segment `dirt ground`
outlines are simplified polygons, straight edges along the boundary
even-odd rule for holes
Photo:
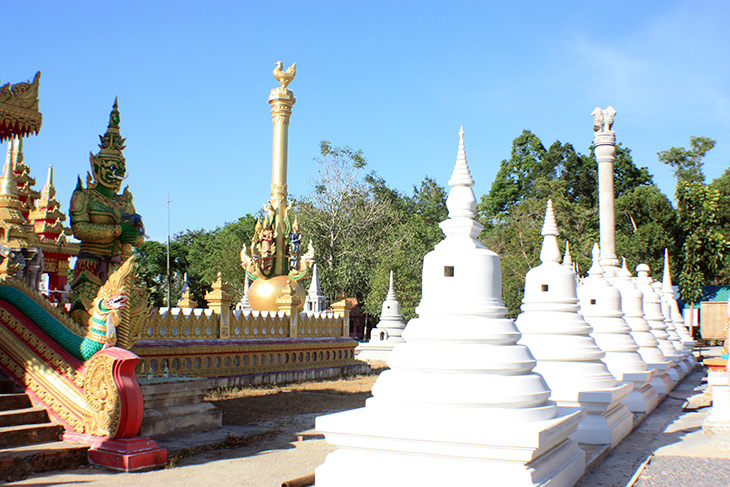
[[[236,425],[251,425],[315,413],[320,414],[363,407],[367,398],[371,397],[371,389],[381,369],[375,369],[372,374],[338,379],[280,385],[255,386],[214,391],[205,398],[223,411],[223,424]]]

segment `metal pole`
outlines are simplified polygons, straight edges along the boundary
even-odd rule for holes
[[[170,231],[171,227],[170,222],[170,206],[172,201],[168,192],[168,199],[166,202],[168,206],[168,223],[167,246],[167,291],[166,296],[168,309],[171,308],[171,286],[170,263]]]

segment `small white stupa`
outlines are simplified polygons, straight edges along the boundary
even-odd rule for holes
[[[622,402],[632,390],[631,384],[619,384],[601,360],[605,355],[590,335],[592,328],[578,312],[578,301],[576,293],[576,280],[567,246],[563,265],[560,264],[560,253],[557,241],[558,230],[552,207],[552,202],[548,202],[542,234],[544,239],[540,257],[542,264],[528,271],[525,281],[525,293],[521,313],[514,322],[523,336],[519,343],[526,345],[538,361],[534,370],[543,376],[551,390],[551,398],[560,406],[582,406],[586,414],[572,438],[580,443],[589,444],[609,444],[613,448],[633,429],[633,415]]]
[[[379,324],[371,330],[371,337],[369,341],[358,346],[355,350],[357,359],[367,361],[385,361],[396,344],[405,342],[402,335],[404,329],[406,325],[403,321],[400,310],[400,304],[397,299],[394,288],[393,279],[393,273],[391,270],[390,275],[389,289],[383,304]]]
[[[689,367],[685,362],[687,354],[689,353],[680,339],[679,335],[673,322],[671,316],[669,309],[665,304],[664,298],[662,296],[662,282],[653,280],[652,279],[651,286],[660,298],[660,308],[666,327],[666,331],[668,335],[668,339],[680,355],[680,359],[677,365],[681,369],[680,376],[683,377],[688,373]]]
[[[643,293],[643,302],[644,316],[650,327],[652,333],[655,337],[663,354],[671,363],[667,371],[675,386],[683,372],[678,363],[682,357],[670,340],[666,328],[665,320],[661,310],[661,298],[651,285],[652,279],[649,274],[651,268],[646,264],[639,264],[636,268],[637,276],[634,281],[637,287]]]
[[[247,275],[244,275],[244,293],[240,301],[236,305],[235,309],[240,310],[247,311],[252,309],[250,305],[248,295],[249,293],[250,281]]]
[[[476,208],[472,179],[466,161],[461,130],[458,159],[449,183],[451,188],[447,203],[450,218],[439,224],[447,237],[424,257],[422,295],[417,318],[410,321],[404,332],[405,343],[396,346],[387,361],[390,368],[380,375],[364,408],[316,418],[316,429],[325,434],[328,442],[338,447],[316,471],[317,487],[414,485],[432,487],[481,485],[566,487],[574,485],[584,471],[584,453],[570,437],[584,415],[578,409],[560,409],[548,399],[551,393],[542,377],[532,371],[536,361],[525,346],[517,344],[520,335],[502,302],[499,257],[476,239],[483,227],[474,220]]]
[[[696,363],[696,361],[692,352],[696,343],[688,330],[685,326],[685,322],[674,296],[674,291],[671,279],[668,249],[665,248],[663,278],[661,292],[663,315],[668,316],[678,336],[680,342],[684,348],[685,363],[691,371]]]
[[[315,263],[312,270],[312,278],[305,301],[304,308],[304,312],[311,313],[320,313],[326,311],[326,296],[324,296],[318,278],[317,264]]]
[[[627,268],[625,258],[623,264],[614,281],[614,286],[619,292],[621,296],[621,308],[624,314],[624,318],[631,329],[631,334],[639,347],[639,353],[649,368],[656,368],[658,375],[650,382],[661,398],[669,393],[675,383],[668,374],[667,370],[672,362],[666,358],[661,351],[656,337],[651,333],[651,329],[644,316],[643,303],[643,294],[631,280],[631,273]]]
[[[632,412],[647,413],[653,410],[658,403],[658,393],[649,383],[656,376],[657,371],[648,367],[638,352],[639,347],[631,334],[631,330],[622,315],[620,293],[603,278],[603,270],[600,263],[600,250],[597,244],[593,245],[593,264],[588,273],[588,277],[582,280],[577,292],[579,300],[581,313],[593,329],[592,335],[598,345],[606,354],[603,360],[613,375],[621,382],[631,383],[634,389],[624,402]]]

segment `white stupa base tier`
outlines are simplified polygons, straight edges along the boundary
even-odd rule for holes
[[[633,415],[624,404],[618,403],[615,407],[600,414],[587,414],[571,438],[580,444],[595,445],[609,445],[612,449],[616,446],[630,433],[633,428]]]
[[[696,364],[696,360],[692,354],[690,352],[690,354],[686,356],[682,363],[687,366],[688,370],[688,374],[692,372]]]
[[[670,376],[667,369],[671,362],[653,363],[649,363],[648,361],[647,366],[657,370],[657,376],[652,379],[650,383],[657,393],[660,399],[667,395],[673,388],[676,383]]]
[[[686,376],[689,372],[690,368],[691,367],[687,364],[686,359],[682,358],[677,364],[678,371],[680,376],[680,380]]]
[[[675,365],[673,366],[667,370],[667,373],[674,383],[675,386],[680,381],[681,377],[684,377],[680,375],[681,368],[680,370],[678,366]]]
[[[640,388],[632,390],[623,402],[628,407],[631,412],[642,414],[651,412],[655,409],[659,402],[659,394],[650,383],[645,383]]]
[[[397,485],[411,485],[441,487],[448,486],[494,485],[520,487],[548,486],[553,487],[572,487],[585,471],[585,455],[574,441],[565,437],[575,431],[584,414],[576,408],[559,408],[557,417],[543,421],[521,422],[500,420],[489,408],[435,408],[407,407],[407,414],[393,415],[393,407],[380,408],[370,404],[365,408],[317,417],[316,429],[325,434],[328,442],[340,448],[329,454],[323,464],[316,469],[317,487],[365,487]]]
[[[385,362],[388,358],[396,345],[405,341],[399,337],[397,338],[391,337],[386,340],[372,340],[362,343],[355,348],[355,359],[371,362]]]
[[[581,444],[600,445],[609,445],[613,448],[633,429],[633,415],[622,402],[630,392],[632,388],[631,384],[622,384],[617,386],[600,390],[584,391],[578,394],[578,402],[568,401],[558,401],[559,406],[567,407],[580,405],[583,409],[585,415],[578,428],[571,438]]]

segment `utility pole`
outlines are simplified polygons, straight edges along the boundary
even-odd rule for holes
[[[167,246],[167,290],[166,297],[168,310],[171,308],[171,285],[170,262],[170,235],[171,231],[170,216],[170,206],[173,202],[170,198],[169,192],[168,194],[168,198],[166,202],[168,207],[168,223]]]

